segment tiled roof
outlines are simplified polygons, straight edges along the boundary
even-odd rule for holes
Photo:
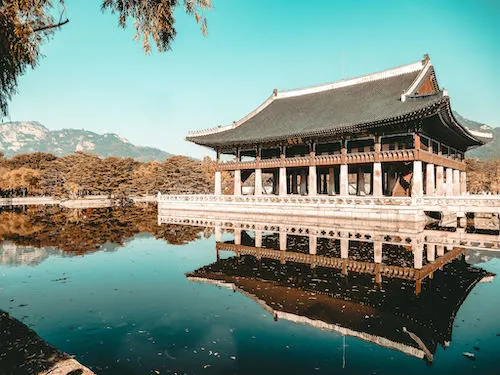
[[[281,92],[276,92],[257,109],[238,122],[223,128],[191,133],[186,139],[195,143],[211,147],[217,147],[227,145],[279,141],[294,137],[302,138],[331,135],[358,131],[362,129],[382,126],[389,122],[402,121],[408,116],[438,107],[441,102],[449,100],[439,89],[435,94],[416,98],[407,91],[428,75],[430,60],[425,60],[374,74],[315,87]]]

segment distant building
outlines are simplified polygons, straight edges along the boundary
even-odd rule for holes
[[[263,104],[239,121],[227,126],[188,134],[187,140],[214,149],[217,154],[218,165],[215,177],[215,195],[221,195],[221,170],[234,172],[234,195],[242,195],[242,184],[254,174],[254,194],[299,195],[371,195],[375,197],[390,196],[457,196],[466,193],[464,153],[470,148],[482,145],[485,141],[457,121],[452,112],[447,91],[439,87],[435,72],[429,57],[425,55],[424,59],[414,63],[368,75],[318,86],[286,91],[275,91]],[[222,162],[220,156],[234,155],[234,161]],[[272,188],[265,188],[266,181],[270,181]]]

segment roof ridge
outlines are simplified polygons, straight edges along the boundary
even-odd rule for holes
[[[342,80],[325,84],[290,90],[281,91],[277,93],[277,99],[293,97],[305,95],[327,91],[339,88],[351,86],[363,83],[370,82],[393,77],[422,70],[426,61],[419,60],[419,61],[389,69],[384,70],[377,72],[356,77]]]

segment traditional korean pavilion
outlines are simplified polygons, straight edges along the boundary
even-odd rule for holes
[[[271,96],[261,105],[242,119],[227,126],[190,133],[186,140],[214,149],[217,155],[217,169],[215,177],[215,195],[222,194],[221,171],[231,171],[234,176],[234,195],[254,193],[254,195],[273,194],[284,196],[290,194],[315,196],[321,194],[330,195],[415,196],[458,196],[466,193],[466,180],[464,154],[468,149],[482,145],[485,141],[476,133],[470,131],[454,117],[447,92],[439,86],[431,60],[427,54],[422,61],[351,79],[323,85],[287,91],[274,90]],[[241,189],[246,180],[253,181],[250,189]],[[229,156],[234,160],[222,161]]]

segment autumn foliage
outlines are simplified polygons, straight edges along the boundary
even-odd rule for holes
[[[134,195],[157,194],[157,192],[174,194],[193,193],[210,193],[213,189],[213,173],[214,163],[210,158],[206,158],[203,162],[183,156],[176,156],[168,158],[163,162],[138,162],[131,158],[119,158],[115,157],[101,158],[95,155],[78,152],[68,156],[60,157],[45,153],[37,153],[20,155],[7,159],[0,155],[0,196],[4,197],[25,196],[42,196],[69,197],[73,198],[88,195],[103,195],[119,197]]]

